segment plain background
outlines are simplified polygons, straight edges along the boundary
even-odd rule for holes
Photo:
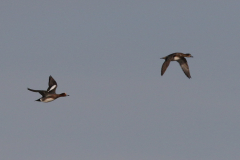
[[[240,116],[239,97],[240,21],[240,1],[209,0],[193,1],[189,0],[151,1],[135,0],[83,0],[35,1],[25,0],[21,1],[11,0],[0,2],[0,69],[1,77],[0,86],[1,90],[0,123],[0,160],[7,160],[118,160],[240,160]],[[175,52],[191,53],[195,58],[187,58],[192,78],[188,79],[182,71],[177,62],[172,62],[163,77],[159,74],[164,60],[158,59]],[[49,103],[41,103],[34,101],[42,95],[28,91],[28,87],[34,89],[47,89],[50,74],[58,83],[57,93],[65,92],[71,96],[65,98],[61,98]]]

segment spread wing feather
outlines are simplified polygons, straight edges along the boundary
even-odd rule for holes
[[[49,86],[47,90],[47,92],[51,94],[55,94],[56,88],[57,88],[57,84],[56,81],[51,77],[53,76],[49,76],[49,85],[48,83]]]
[[[172,60],[173,60],[174,56],[168,56],[165,60],[165,61],[162,66],[161,72],[161,76],[164,74],[169,65]]]
[[[36,92],[40,93],[43,97],[48,94],[47,91],[41,90],[35,90],[28,88],[29,91]]]
[[[191,78],[189,67],[187,61],[183,56],[182,58],[177,61],[180,65],[183,71],[188,78]]]

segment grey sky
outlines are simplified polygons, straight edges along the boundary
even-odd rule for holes
[[[20,1],[1,1],[0,10],[1,56],[0,60],[1,76],[0,138],[0,160],[7,160],[105,160],[240,160],[240,116],[239,97],[240,21],[240,1],[209,1],[205,0],[197,1],[184,0],[178,1],[107,0],[53,1],[42,0],[37,2],[28,0]],[[195,57],[188,59],[192,79],[188,79],[182,71],[177,62],[172,61],[164,76],[160,76],[161,65],[165,61],[160,58],[174,52],[190,53]],[[71,96],[48,103],[41,103],[34,101],[42,96],[38,93],[28,92],[27,87],[35,89],[47,89],[49,74],[58,82],[57,93],[65,92]]]

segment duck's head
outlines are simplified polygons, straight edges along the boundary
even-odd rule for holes
[[[60,97],[63,97],[70,96],[65,93],[62,93],[61,92]]]
[[[192,57],[193,59],[193,56],[191,54],[187,53],[186,55],[185,53],[185,57]]]

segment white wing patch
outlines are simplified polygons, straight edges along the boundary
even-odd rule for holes
[[[178,61],[180,58],[177,56],[175,56],[174,59],[174,61]]]
[[[53,85],[49,90],[48,92],[49,92],[57,87],[55,86],[57,85]]]

